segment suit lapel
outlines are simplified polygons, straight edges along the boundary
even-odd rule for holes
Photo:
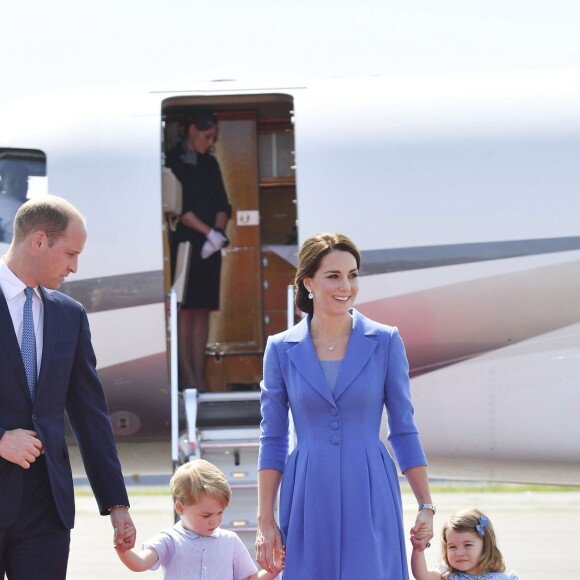
[[[309,316],[295,326],[290,329],[285,339],[285,343],[295,343],[294,347],[289,345],[288,354],[289,359],[306,382],[307,382],[330,403],[334,405],[334,401],[323,373],[312,342],[309,332]]]
[[[353,329],[348,344],[344,360],[339,373],[334,393],[334,399],[337,400],[349,387],[364,368],[375,349],[377,345],[376,341],[367,337],[377,333],[376,329],[372,326],[367,324],[367,319],[353,309]]]
[[[0,288],[0,342],[4,347],[18,377],[21,387],[26,394],[30,399],[27,380],[19,344],[14,329],[13,323],[4,294]]]
[[[50,361],[54,359],[53,353],[57,343],[56,339],[59,329],[57,322],[57,316],[59,309],[59,302],[54,298],[53,294],[40,287],[43,300],[44,319],[43,326],[43,337],[42,356],[37,386],[37,398],[41,390],[44,382],[49,372]]]

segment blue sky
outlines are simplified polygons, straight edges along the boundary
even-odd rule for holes
[[[393,2],[389,0],[296,0],[292,2],[270,0],[101,0],[91,3],[80,0],[27,1],[2,0],[0,46],[3,55],[0,103],[56,87],[95,85],[144,85],[149,88],[170,90],[193,87],[196,80],[234,79],[251,81],[255,79],[279,80],[319,77],[533,69],[580,68],[580,2],[556,0],[537,1],[457,0]]]

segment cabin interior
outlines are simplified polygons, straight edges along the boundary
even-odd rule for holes
[[[206,385],[210,391],[244,391],[258,389],[262,374],[262,359],[267,337],[288,328],[287,289],[294,281],[297,246],[297,222],[293,111],[293,97],[283,94],[258,95],[180,96],[167,99],[162,104],[163,132],[162,153],[168,151],[180,138],[180,122],[191,109],[206,108],[215,113],[219,121],[219,136],[214,153],[219,163],[233,213],[226,232],[231,244],[222,250],[220,309],[211,313],[210,330],[206,354]],[[165,286],[167,293],[171,287],[169,244],[165,243]],[[170,236],[170,229],[166,218],[164,231]],[[297,319],[298,313],[294,311],[291,316],[293,322]]]

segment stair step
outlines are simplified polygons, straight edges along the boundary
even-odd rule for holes
[[[244,442],[240,441],[212,442],[207,442],[201,441],[199,445],[201,449],[224,449],[247,448],[259,448],[259,442],[249,441]]]

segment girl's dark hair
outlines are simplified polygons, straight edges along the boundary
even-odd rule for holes
[[[313,301],[307,297],[309,293],[306,289],[303,282],[304,278],[312,278],[319,268],[322,260],[325,256],[334,251],[344,251],[352,254],[356,261],[357,267],[360,270],[361,259],[360,252],[354,243],[349,238],[342,234],[336,233],[323,233],[312,236],[303,243],[299,253],[297,270],[294,283],[296,292],[295,304],[303,312],[309,314],[313,313]]]

